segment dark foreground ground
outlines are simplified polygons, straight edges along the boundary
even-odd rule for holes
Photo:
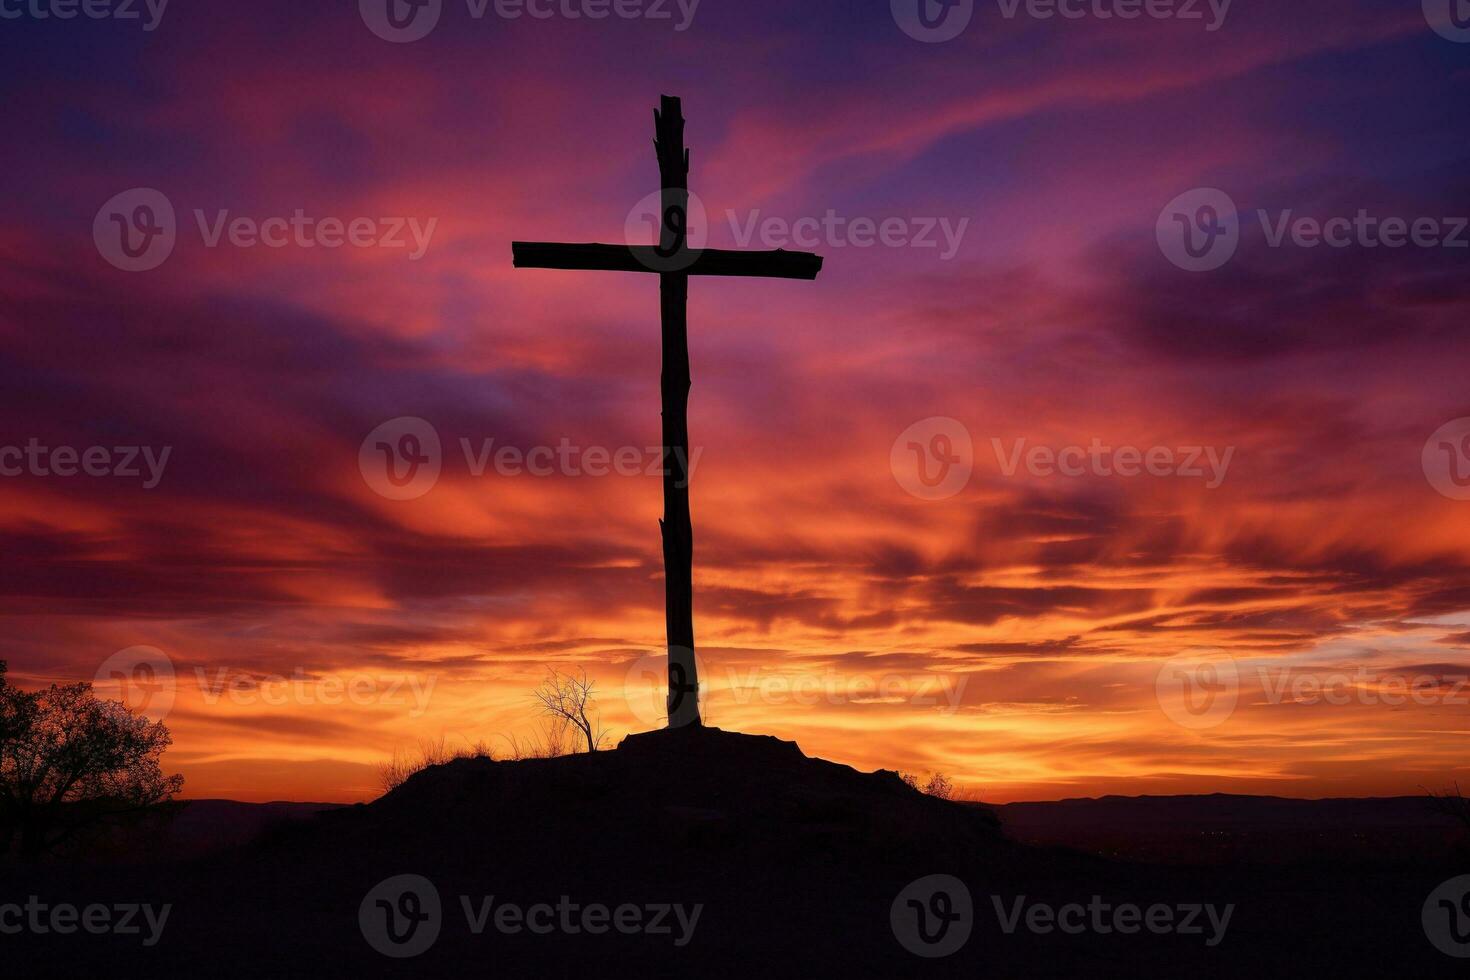
[[[632,736],[615,753],[521,762],[461,761],[426,771],[380,802],[347,808],[197,804],[164,833],[165,851],[183,858],[0,869],[0,976],[170,976],[850,977],[1443,977],[1470,975],[1470,961],[1443,954],[1432,940],[1470,948],[1470,899],[1424,910],[1432,891],[1470,868],[1456,829],[1415,800],[1301,802],[1238,797],[1079,801],[991,808],[932,799],[910,790],[892,773],[867,774],[803,756],[791,742],[705,730]]]

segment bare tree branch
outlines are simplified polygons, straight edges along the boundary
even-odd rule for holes
[[[563,673],[555,668],[548,668],[547,677],[533,694],[543,714],[574,727],[584,739],[589,753],[599,751],[608,735],[600,724],[600,715],[592,714],[592,708],[595,703],[595,682],[589,679],[585,668],[580,668],[577,674]]]

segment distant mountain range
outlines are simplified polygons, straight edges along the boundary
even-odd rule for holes
[[[1431,808],[1424,797],[1357,798],[1307,800],[1262,796],[1216,794],[1176,796],[1124,796],[1006,804],[989,807],[999,818],[1007,836],[1021,843],[1065,847],[1120,859],[1174,863],[1276,863],[1334,859],[1350,854],[1359,863],[1378,850],[1392,851],[1397,859],[1409,854],[1429,856],[1443,852],[1466,829]],[[186,801],[159,843],[174,854],[193,856],[249,843],[270,831],[346,805],[329,803],[291,802],[250,803],[214,799]]]
[[[1025,843],[1061,846],[1128,860],[1179,863],[1220,863],[1275,864],[1352,857],[1353,861],[1373,863],[1375,854],[1397,861],[1405,857],[1441,855],[1467,828],[1433,809],[1425,797],[1357,798],[1306,800],[1275,797],[1215,794],[1188,796],[1108,797],[1033,803],[1015,803],[993,807],[1010,839]]]

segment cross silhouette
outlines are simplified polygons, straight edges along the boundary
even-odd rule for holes
[[[533,242],[513,242],[514,267],[651,273],[660,275],[662,331],[661,404],[662,408],[664,517],[660,522],[665,573],[667,649],[669,684],[666,704],[669,728],[701,725],[692,615],[692,563],[693,541],[689,501],[687,401],[691,384],[687,338],[688,279],[692,275],[776,278],[814,280],[822,267],[822,257],[805,252],[692,249],[688,245],[689,155],[684,146],[684,121],[680,98],[663,96],[655,117],[655,147],[661,175],[661,225],[657,245],[568,244]]]

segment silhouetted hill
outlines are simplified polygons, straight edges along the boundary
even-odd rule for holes
[[[990,808],[927,798],[889,772],[865,773],[804,755],[792,742],[707,729],[632,735],[611,752],[515,762],[467,759],[428,769],[378,801],[281,821],[248,846],[169,864],[19,868],[4,877],[1,897],[40,895],[51,903],[169,903],[172,913],[157,945],[120,957],[117,936],[4,936],[5,964],[19,975],[278,976],[794,977],[1317,976],[1448,975],[1453,962],[1429,946],[1418,917],[1427,894],[1452,874],[1470,872],[1452,855],[1388,851],[1393,857],[1262,868],[1224,863],[1205,867],[1132,863],[1005,839]],[[1002,808],[1012,826],[1122,829],[1128,822],[1154,835],[1205,817],[1210,806],[1234,807],[1239,827],[1283,801],[1209,800],[1078,801]],[[1096,905],[1166,910],[1196,930],[1059,929],[1031,912]],[[948,936],[953,914],[969,900],[973,933],[950,957],[929,960],[926,935]],[[937,874],[964,883],[944,900],[911,891]],[[1209,906],[1229,922],[1212,928],[1198,911]],[[401,961],[380,951],[418,953]]]
[[[599,834],[628,835],[630,845],[644,838],[715,848],[738,848],[749,853],[822,850],[858,852],[875,847],[933,855],[937,852],[973,853],[999,844],[998,822],[988,808],[962,805],[927,796],[906,785],[895,772],[861,773],[850,767],[804,756],[795,743],[707,727],[629,735],[615,751],[509,762],[476,758],[459,760],[415,774],[403,786],[359,812],[329,815],[329,822],[381,832],[407,824],[429,811],[444,825],[498,838],[558,834],[585,836],[586,827],[598,827]]]

